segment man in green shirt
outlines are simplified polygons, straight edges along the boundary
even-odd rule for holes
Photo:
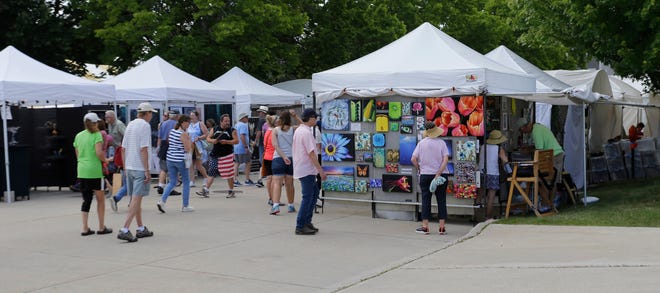
[[[560,144],[559,144],[551,130],[541,124],[536,123],[532,123],[523,117],[516,122],[516,126],[521,133],[530,133],[536,150],[547,150],[552,149],[554,154],[553,165],[557,173],[555,183],[559,182],[563,170],[564,152]]]

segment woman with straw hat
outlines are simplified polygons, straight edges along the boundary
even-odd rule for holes
[[[500,145],[508,140],[499,130],[494,130],[490,132],[486,141],[485,150],[482,148],[480,160],[480,164],[482,171],[484,168],[484,161],[487,167],[486,174],[487,203],[486,208],[486,216],[488,219],[493,218],[492,208],[496,193],[500,188],[500,181],[499,164],[498,159],[501,160],[502,164],[508,163],[508,159],[504,150]],[[482,158],[486,152],[486,159]]]
[[[447,168],[449,153],[445,141],[439,138],[443,131],[432,122],[428,121],[425,125],[424,139],[419,142],[413,152],[411,160],[414,166],[420,174],[419,183],[422,193],[422,226],[416,229],[416,233],[425,234],[429,234],[428,224],[431,212],[431,202],[432,194],[435,194],[438,206],[439,232],[442,235],[446,234],[445,221],[447,216],[446,199],[447,177],[448,172]]]

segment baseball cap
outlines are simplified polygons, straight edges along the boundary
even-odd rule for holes
[[[261,106],[255,111],[260,112],[262,112],[267,113],[269,109],[267,106]]]
[[[304,121],[306,121],[313,117],[316,118],[318,118],[318,114],[314,111],[314,109],[309,108],[304,110],[301,119]]]
[[[90,112],[85,115],[83,119],[83,122],[87,120],[90,120],[92,122],[97,122],[101,120],[96,113],[92,112]]]
[[[181,113],[177,110],[170,110],[169,113],[171,115],[178,115]]]
[[[154,108],[150,103],[145,102],[138,105],[137,110],[139,112],[157,112]]]
[[[240,113],[238,117],[238,120],[240,120],[244,118],[250,116],[246,113]]]

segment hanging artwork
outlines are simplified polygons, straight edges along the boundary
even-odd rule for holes
[[[453,175],[455,173],[454,168],[454,163],[452,162],[448,162],[447,165],[448,174],[452,174]]]
[[[375,120],[375,115],[376,111],[375,107],[375,101],[376,100],[372,99],[370,100],[366,100],[362,101],[362,107],[363,111],[362,116],[362,121],[365,122],[374,122]]]
[[[462,161],[476,161],[477,157],[476,152],[477,146],[475,141],[471,140],[457,140],[456,143],[456,155],[455,160]]]
[[[367,193],[368,191],[368,185],[369,185],[367,180],[355,180],[355,193]]]
[[[454,173],[455,182],[459,183],[470,183],[474,184],[476,181],[477,164],[473,162],[455,162],[454,165],[455,168]]]
[[[401,125],[404,126],[414,126],[415,124],[415,118],[414,116],[406,115],[407,116],[402,116],[401,121]]]
[[[374,148],[373,153],[373,163],[375,168],[384,168],[385,164],[385,149],[383,148]]]
[[[390,122],[390,132],[398,132],[399,130],[399,122]]]
[[[424,106],[422,102],[413,102],[411,107],[412,115],[416,116],[420,116],[424,115]]]
[[[363,153],[361,152],[356,151],[355,158],[355,162],[364,162],[364,160]]]
[[[362,151],[367,150],[371,150],[371,134],[369,133],[360,133],[356,135],[355,140],[355,150]]]
[[[359,100],[351,100],[350,103],[350,121],[353,122],[361,122],[362,120],[362,102]]]
[[[327,130],[348,130],[349,126],[349,120],[350,116],[349,112],[349,104],[347,100],[338,99],[340,100],[333,100],[323,103],[321,110],[322,129]]]
[[[365,152],[364,154],[363,152],[363,158],[364,162],[373,162],[373,153],[369,152]]]
[[[377,134],[373,134],[372,138],[374,147],[382,147],[384,146],[386,142],[385,135],[381,133],[375,133]]]
[[[354,134],[328,133],[322,133],[322,161],[335,161],[339,162],[344,161],[355,161],[355,146],[354,142],[355,136]]]
[[[400,126],[400,128],[399,129],[401,134],[413,134],[413,130],[412,126]]]
[[[402,175],[382,174],[382,187],[384,192],[398,192],[411,193],[413,192],[412,181],[412,176],[408,175]]]
[[[401,119],[402,113],[402,108],[401,102],[389,102],[388,109],[388,113],[390,120],[393,120],[397,121]]]
[[[325,191],[350,192],[354,191],[355,184],[353,175],[354,175],[354,167],[338,166],[322,166],[324,171],[327,176],[326,180],[322,182],[322,189]]]
[[[445,139],[444,141],[446,145],[447,146],[449,159],[451,160],[453,156],[453,144],[451,139]]]
[[[412,165],[411,159],[412,155],[417,143],[416,136],[400,136],[399,141],[399,164],[404,165]]]
[[[454,189],[455,192],[454,195],[457,198],[469,199],[473,199],[476,198],[477,192],[477,186],[473,184],[455,184]]]
[[[376,115],[376,132],[388,132],[389,128],[389,124],[388,115],[386,114],[380,114]]]
[[[435,123],[442,131],[442,136],[484,136],[484,125],[483,96],[462,96],[460,97],[447,97],[427,98],[425,102],[426,119]]]
[[[412,103],[410,102],[402,102],[402,115],[412,115]]]
[[[370,185],[369,183],[370,188],[382,188],[382,179],[370,179]]]
[[[386,160],[388,162],[399,162],[399,150],[397,149],[387,149]]]
[[[387,173],[399,173],[399,165],[396,163],[387,163],[385,167]]]
[[[418,131],[418,133],[424,131],[425,129],[425,125],[424,127],[425,122],[425,118],[423,117],[416,117],[416,127]]]
[[[381,111],[388,111],[389,103],[388,101],[376,101],[376,110]]]
[[[357,177],[369,177],[369,165],[367,164],[357,164],[356,169]]]

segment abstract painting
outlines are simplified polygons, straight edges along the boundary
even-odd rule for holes
[[[419,133],[420,132],[424,130],[425,130],[425,125],[424,127],[425,122],[425,118],[423,117],[416,117],[416,127]]]
[[[355,183],[355,192],[358,193],[367,193],[368,191],[368,185],[369,185],[367,180],[356,180]]]
[[[323,104],[321,108],[322,125],[322,129],[327,130],[348,130],[349,128],[350,112],[348,100],[338,99],[340,100],[334,100],[328,101]]]
[[[376,115],[376,132],[388,132],[389,130],[389,122],[388,115],[386,114],[380,114]]]
[[[417,116],[425,115],[424,114],[424,107],[422,102],[413,102],[411,107],[412,115]]]
[[[362,120],[362,102],[359,100],[351,100],[350,103],[350,121],[353,122],[361,122]]]
[[[386,157],[386,161],[389,162],[393,162],[391,163],[397,162],[398,164],[399,160],[399,150],[397,149],[387,149]]]
[[[373,153],[373,163],[375,168],[384,168],[385,164],[385,149],[383,148],[374,148]]]
[[[477,192],[477,186],[473,184],[456,184],[454,187],[454,197],[458,198],[471,199],[476,198]]]
[[[354,142],[355,136],[354,134],[328,133],[322,133],[322,161],[335,161],[339,162],[344,161],[355,161],[355,146]]]
[[[362,116],[362,121],[365,122],[374,122],[375,120],[375,116],[376,110],[375,101],[376,100],[372,99],[370,100],[366,100],[362,101],[362,107],[363,111]]]
[[[402,115],[412,115],[412,103],[410,102],[402,102]]]
[[[390,132],[398,132],[399,130],[399,122],[390,122]]]
[[[402,111],[401,106],[402,108],[401,102],[389,102],[388,109],[388,113],[390,120],[392,120],[396,121],[400,120],[402,115]]]
[[[455,160],[462,161],[476,161],[477,157],[476,152],[477,146],[475,141],[469,140],[457,140],[456,143],[456,155]]]
[[[387,173],[399,173],[399,165],[396,163],[387,163],[385,167]]]
[[[416,136],[400,136],[399,147],[399,164],[404,165],[412,165],[411,159],[412,155],[417,143]]]
[[[384,192],[398,192],[411,193],[413,192],[412,181],[412,176],[408,175],[402,175],[382,174],[382,188]]]
[[[447,165],[448,174],[452,174],[453,176],[454,172],[454,163],[452,162],[448,162]]]
[[[401,125],[404,126],[414,126],[415,124],[415,118],[416,117],[407,115],[408,116],[402,116],[401,121]]]
[[[336,166],[322,166],[323,169],[327,176],[326,180],[322,182],[322,189],[326,191],[349,192],[353,192],[355,187],[354,171],[354,167]]]
[[[370,185],[369,183],[370,188],[382,188],[382,179],[370,179]]]
[[[401,134],[413,134],[413,130],[412,126],[405,126],[401,125],[399,129]]]
[[[355,162],[364,162],[364,159],[363,152],[360,152],[356,151],[355,160]]]
[[[381,133],[375,133],[377,134],[373,134],[372,138],[374,147],[381,147],[385,146],[386,140],[385,135]]]
[[[470,183],[474,184],[476,181],[476,177],[477,167],[476,163],[472,162],[456,162],[455,167],[454,178],[457,183]]]
[[[388,111],[389,109],[389,102],[387,101],[376,101],[376,110],[383,111]]]
[[[369,177],[369,165],[367,164],[358,164],[356,165],[357,177]]]
[[[355,150],[362,151],[367,150],[371,150],[371,134],[369,133],[358,133],[355,138]]]
[[[453,156],[453,144],[451,139],[446,139],[444,140],[448,150],[448,155],[450,160]]]
[[[442,131],[442,136],[452,136],[456,137],[463,136],[484,136],[484,114],[483,107],[484,101],[483,96],[462,96],[460,97],[445,97],[427,98],[425,101],[426,119],[435,123]]]

